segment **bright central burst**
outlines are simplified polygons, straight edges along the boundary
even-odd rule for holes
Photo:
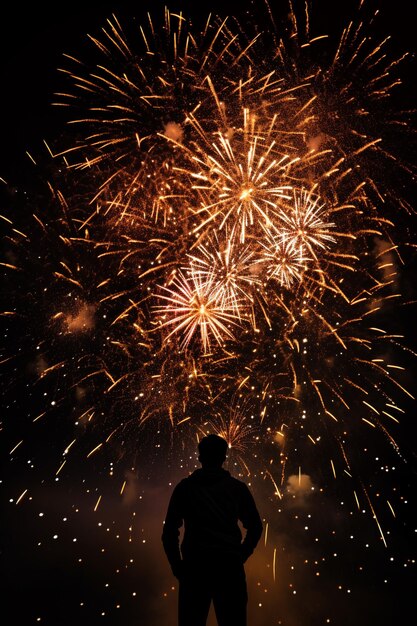
[[[172,281],[169,287],[163,286],[162,289],[169,295],[159,294],[159,298],[168,303],[155,308],[156,312],[161,314],[160,321],[161,326],[174,326],[173,330],[166,336],[166,342],[175,333],[182,333],[183,337],[181,347],[186,348],[197,330],[200,335],[202,344],[205,352],[210,350],[212,337],[221,347],[227,338],[235,339],[229,327],[237,318],[227,296],[223,293],[213,274],[204,280],[198,273],[191,273],[189,278],[180,273]]]
[[[257,118],[247,109],[243,109],[243,126],[226,128],[225,134],[219,132],[217,140],[211,141],[210,136],[201,135],[201,125],[192,117],[190,122],[200,132],[201,140],[196,147],[196,152],[192,159],[199,171],[191,171],[192,178],[198,180],[191,187],[197,192],[199,201],[193,212],[200,220],[193,232],[198,232],[214,225],[221,230],[225,225],[239,233],[240,243],[244,242],[247,236],[256,231],[259,224],[269,224],[274,217],[280,202],[288,196],[291,186],[286,180],[286,175],[292,165],[287,155],[280,155],[276,143],[277,133],[273,119],[266,130],[258,128]],[[219,112],[219,117],[225,124],[224,111],[222,107]]]

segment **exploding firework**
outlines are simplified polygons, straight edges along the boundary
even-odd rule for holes
[[[91,37],[92,50],[86,62],[68,56],[62,73],[65,84],[55,101],[69,115],[71,144],[54,145],[49,186],[50,215],[39,209],[35,218],[41,233],[40,244],[14,232],[10,238],[20,259],[42,258],[44,267],[31,294],[48,333],[34,328],[33,342],[37,349],[36,368],[40,380],[54,380],[62,398],[74,393],[80,442],[87,430],[96,441],[89,454],[112,444],[118,455],[130,454],[132,447],[144,454],[149,437],[190,441],[211,429],[226,435],[244,470],[271,479],[274,494],[298,470],[355,476],[361,465],[355,441],[374,431],[398,449],[390,424],[397,425],[402,399],[412,398],[401,371],[404,352],[399,333],[386,325],[386,314],[396,302],[404,303],[398,283],[405,241],[395,225],[399,207],[404,221],[414,213],[406,198],[397,199],[392,168],[413,181],[413,170],[395,154],[390,132],[407,132],[408,114],[386,107],[397,84],[400,59],[388,57],[384,43],[365,36],[361,16],[347,27],[333,50],[326,37],[310,33],[310,24],[292,12],[283,34],[271,14],[263,29],[246,29],[236,20],[210,16],[198,27],[186,16],[165,11],[162,21],[149,17],[136,35],[128,38],[116,17],[111,18],[98,37]],[[250,443],[261,451],[253,468],[244,453]]]

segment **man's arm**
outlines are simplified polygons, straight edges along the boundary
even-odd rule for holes
[[[183,523],[183,519],[180,492],[178,484],[172,494],[169,504],[163,528],[162,537],[162,543],[173,573],[178,579],[181,573],[182,561],[179,543],[180,529]]]
[[[246,530],[246,534],[241,545],[242,555],[244,563],[249,558],[254,551],[261,537],[263,530],[263,525],[253,497],[248,487],[245,484],[242,492],[242,496],[240,518],[243,525]]]

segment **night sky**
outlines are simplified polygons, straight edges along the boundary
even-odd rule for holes
[[[48,276],[56,276],[62,240],[56,226],[60,204],[51,202],[47,183],[64,190],[69,178],[49,158],[46,146],[68,141],[65,109],[51,106],[62,86],[62,55],[86,55],[86,34],[96,35],[114,12],[123,24],[142,24],[147,9],[154,15],[163,10],[164,2],[144,2],[139,10],[133,2],[100,3],[100,9],[85,1],[61,6],[9,6],[2,13],[3,30],[0,40],[1,101],[0,214],[6,217],[2,222],[2,315],[0,388],[2,399],[0,454],[2,614],[4,624],[58,626],[176,626],[176,584],[163,553],[160,538],[164,516],[173,485],[197,466],[195,437],[182,426],[170,431],[168,419],[156,427],[135,428],[126,417],[133,403],[121,394],[107,393],[100,379],[77,382],[75,368],[43,374],[57,362],[74,363],[80,353],[86,361],[106,335],[106,325],[88,305],[66,317],[67,333],[62,332],[55,304],[68,296],[58,280],[49,292]],[[225,468],[249,482],[265,524],[264,536],[247,566],[250,626],[360,626],[401,624],[415,613],[417,541],[417,436],[415,400],[401,393],[399,423],[366,439],[356,423],[351,430],[351,441],[358,441],[350,452],[357,471],[354,480],[341,470],[334,481],[319,454],[309,456],[298,474],[294,467],[280,487],[282,498],[278,499],[265,475],[272,447],[248,444],[231,451]],[[398,220],[399,237],[412,243],[405,246],[399,281],[403,304],[397,310],[385,309],[380,321],[404,336],[400,381],[414,395],[417,379],[415,306],[417,257],[417,217]],[[400,75],[404,86],[389,106],[415,108],[415,34],[412,7],[388,3],[376,28],[376,42],[391,34],[391,58],[411,53]],[[312,1],[320,31],[338,36],[357,3],[343,0],[346,17],[330,2]],[[398,187],[398,214],[403,197],[415,204],[416,133],[411,142],[399,146],[399,152],[414,168],[413,175],[391,175],[390,187]],[[202,6],[200,13],[234,14],[227,1]],[[168,6],[173,14],[179,7],[199,19],[192,1]],[[82,177],[74,195],[76,205],[90,182]],[[110,432],[118,420],[125,425],[113,440]],[[246,16],[242,8],[239,20],[244,28]],[[410,114],[408,131],[417,120]],[[64,263],[76,262],[68,252]],[[99,398],[92,407],[89,394]],[[197,417],[202,404],[191,409]],[[42,227],[32,216],[42,216]],[[208,626],[216,624],[212,614]]]

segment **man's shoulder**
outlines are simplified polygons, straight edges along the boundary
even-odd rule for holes
[[[226,486],[227,484],[229,489],[236,494],[241,494],[245,495],[245,494],[249,493],[249,488],[245,481],[232,475],[229,471],[225,471],[224,476],[224,480],[223,484]]]
[[[230,476],[230,478],[233,482],[233,483],[236,487],[236,488],[246,492],[249,491],[249,488],[246,482],[233,476]]]
[[[196,471],[191,473],[179,480],[175,486],[175,491],[181,491],[188,488],[195,480],[195,477]]]
[[[175,486],[175,490],[180,490],[185,487],[186,487],[188,483],[189,485],[190,475],[179,480]]]
[[[175,491],[182,492],[190,488],[193,488],[202,484],[210,484],[211,480],[207,481],[204,471],[198,469],[181,479],[175,486]],[[249,488],[246,482],[234,476],[228,471],[222,469],[221,476],[220,474],[212,484],[221,484],[225,485],[228,484],[238,491],[244,492],[248,492]]]

